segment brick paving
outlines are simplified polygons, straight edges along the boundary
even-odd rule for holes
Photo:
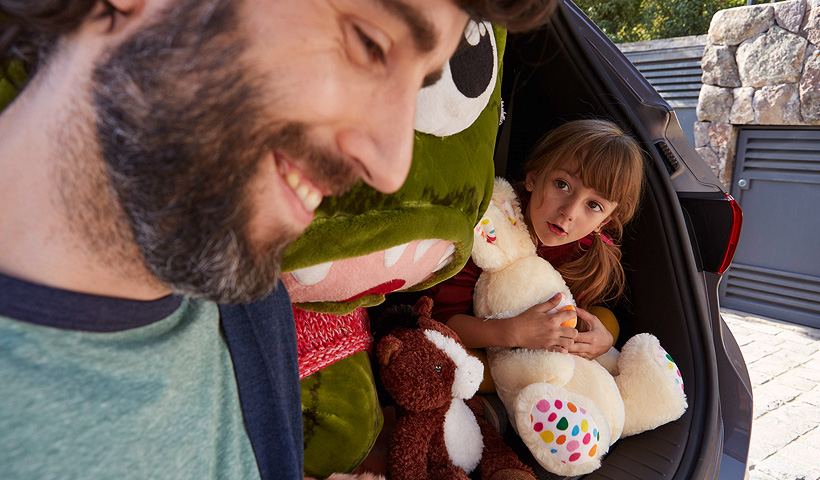
[[[820,480],[820,329],[812,328],[724,309],[722,315],[739,344],[748,368],[753,387],[754,403],[752,434],[748,464],[750,480]]]

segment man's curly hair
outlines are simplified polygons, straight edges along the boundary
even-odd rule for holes
[[[76,29],[97,7],[102,6],[100,17],[111,16],[116,12],[113,6],[106,0],[0,0],[0,70],[0,78],[8,67],[10,61],[21,62],[30,79],[47,58],[60,36]],[[554,10],[558,0],[456,0],[458,5],[476,19],[488,20],[503,26],[513,33],[534,29],[545,24]]]

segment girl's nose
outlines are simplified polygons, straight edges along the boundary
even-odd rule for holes
[[[574,200],[566,202],[561,212],[567,221],[571,221],[575,219],[577,215],[580,208],[582,208],[582,202]]]

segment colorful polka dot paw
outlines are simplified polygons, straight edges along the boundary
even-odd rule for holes
[[[599,449],[600,434],[596,423],[584,408],[577,406],[571,402],[549,398],[538,401],[531,411],[529,428],[536,432],[543,443],[545,448],[561,462],[569,464],[579,464],[596,457]]]
[[[684,385],[681,373],[675,362],[665,349],[659,345],[658,346],[659,351],[655,354],[663,368],[667,369],[673,374],[675,383],[680,386],[681,390],[684,391]]]

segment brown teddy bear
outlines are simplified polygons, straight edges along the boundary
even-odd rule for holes
[[[431,318],[432,302],[428,297],[422,297],[413,309],[418,318],[418,328],[400,328],[385,336],[377,345],[377,356],[381,366],[380,375],[386,390],[398,405],[397,422],[391,439],[388,457],[388,471],[392,480],[413,479],[467,479],[469,473],[479,467],[482,480],[535,480],[533,472],[522,463],[482,415],[483,407],[480,398],[473,398],[483,377],[483,365],[466,351],[454,331]]]

